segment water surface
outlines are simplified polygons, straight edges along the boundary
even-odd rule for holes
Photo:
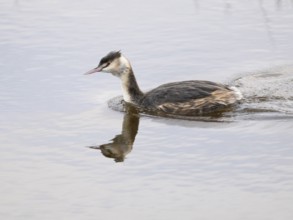
[[[293,137],[292,109],[293,7],[291,0],[207,1],[140,1],[128,0],[92,1],[55,1],[12,1],[0,0],[0,152],[1,185],[0,215],[2,219],[198,219],[214,219],[291,220],[293,216]],[[240,86],[246,97],[246,102],[235,112],[218,121],[197,120],[193,121],[161,118],[118,112],[108,108],[107,101],[121,94],[119,81],[108,74],[97,74],[91,77],[82,75],[85,71],[97,65],[100,58],[110,51],[120,49],[130,59],[141,88],[147,90],[164,83],[182,80],[196,79],[211,80]],[[101,150],[88,147],[100,145],[119,153],[124,155],[117,160],[102,155]]]

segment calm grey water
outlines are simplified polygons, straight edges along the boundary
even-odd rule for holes
[[[177,0],[165,1],[157,0],[143,1],[125,0],[93,1],[46,0],[42,1],[0,0],[0,183],[0,219],[144,219],[149,220],[176,219],[275,220],[293,220],[293,93],[293,2],[289,0],[262,0],[188,1]],[[110,51],[120,49],[131,61],[141,88],[146,90],[167,82],[191,79],[205,79],[237,85],[247,97],[240,110],[220,122],[188,121],[141,116],[114,111],[107,106],[108,100],[121,94],[119,81],[108,74],[82,75],[87,70],[97,65],[100,58]],[[104,157],[102,153],[116,158],[116,163],[113,158]]]

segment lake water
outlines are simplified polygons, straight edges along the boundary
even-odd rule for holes
[[[42,1],[0,0],[0,183],[0,219],[102,219],[191,220],[195,219],[256,220],[289,220],[293,219],[293,23],[293,0],[247,0],[204,1],[196,0],[144,1],[124,0],[93,1],[46,0]],[[97,65],[100,59],[111,50],[121,50],[130,60],[141,88],[147,90],[164,83],[192,79],[201,79],[237,85],[245,96],[244,103],[236,111],[216,120],[199,119],[192,121],[152,117],[115,111],[108,107],[108,101],[121,94],[120,81],[108,74],[84,76],[84,72]]]

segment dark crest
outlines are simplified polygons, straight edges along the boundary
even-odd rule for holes
[[[121,57],[121,52],[119,51],[113,51],[109,53],[104,57],[100,60],[99,66],[105,63],[110,63],[115,59]]]

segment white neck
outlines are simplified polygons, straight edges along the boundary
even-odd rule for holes
[[[129,88],[128,88],[130,84],[129,78],[130,72],[132,67],[131,67],[130,63],[127,58],[122,55],[121,56],[119,59],[120,67],[120,72],[121,70],[120,78],[122,83],[121,87],[122,86],[123,97],[124,101],[131,103],[132,103],[131,95],[129,92]]]
[[[130,96],[128,87],[129,83],[129,79],[128,72],[127,74],[125,70],[124,72],[121,76],[121,80],[122,84],[121,83],[123,96],[124,101],[131,103],[132,102],[131,98],[131,94]]]

